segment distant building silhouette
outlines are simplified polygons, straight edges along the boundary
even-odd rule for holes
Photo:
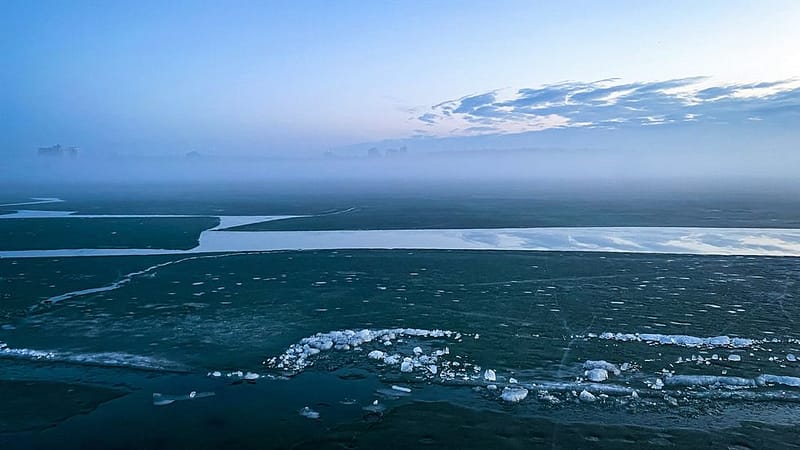
[[[407,154],[407,150],[406,146],[402,146],[402,147],[396,149],[394,148],[388,148],[386,151],[386,155],[389,156],[394,156],[403,155]]]
[[[42,147],[38,149],[38,155],[45,157],[62,157],[66,156],[73,157],[77,157],[79,150],[77,147],[66,147],[59,144],[49,147]]]

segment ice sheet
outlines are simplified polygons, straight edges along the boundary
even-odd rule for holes
[[[201,233],[198,246],[190,250],[182,251],[154,249],[92,249],[0,251],[0,257],[52,257],[216,253],[287,250],[356,249],[412,249],[566,251],[720,255],[775,256],[800,256],[800,229],[644,227],[586,227],[491,229],[358,230],[322,231],[222,231],[219,227],[281,219],[287,216],[259,216],[251,219],[239,216],[222,216],[220,226]]]

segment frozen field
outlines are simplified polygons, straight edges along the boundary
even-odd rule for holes
[[[30,205],[3,206],[2,223],[26,225],[13,233],[48,243],[63,230],[44,223],[65,220],[78,235],[95,220],[117,220],[94,230],[125,232],[126,241],[115,242],[98,233],[97,240],[117,247],[43,248],[2,251],[0,261],[0,391],[7,400],[0,405],[0,443],[6,448],[77,447],[91,435],[98,449],[123,445],[173,447],[254,446],[312,448],[323,446],[367,447],[472,446],[515,448],[522,446],[635,448],[672,446],[724,448],[791,448],[800,417],[800,346],[797,274],[799,232],[792,228],[618,226],[235,231],[309,217],[347,217],[347,208],[253,214],[88,212],[67,202],[35,204],[48,210],[13,212]],[[160,242],[174,248],[148,248],[139,245]]]

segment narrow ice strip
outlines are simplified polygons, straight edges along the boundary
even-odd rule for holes
[[[665,386],[674,387],[715,387],[738,388],[755,387],[759,385],[755,379],[749,378],[726,376],[702,375],[672,375],[664,378],[663,382]]]
[[[230,254],[219,254],[187,257],[154,265],[141,270],[129,273],[118,280],[109,284],[103,286],[73,291],[48,298],[41,303],[45,304],[52,304],[73,298],[119,289],[130,282],[137,277],[148,274],[162,268],[188,261],[204,259],[213,259],[240,255],[243,253],[232,253]]]
[[[672,345],[683,347],[698,348],[748,348],[761,343],[770,342],[778,342],[774,339],[764,340],[724,336],[704,337],[700,337],[685,335],[673,335],[638,333],[617,333],[605,332],[598,336],[593,334],[586,335],[587,338],[598,338],[604,340],[610,340],[622,342],[643,342],[651,344]]]
[[[80,214],[74,211],[19,210],[13,213],[0,215],[0,219],[50,219],[54,218],[67,219],[137,219],[150,218],[154,219],[163,218],[204,218],[211,217],[218,218],[220,222],[217,226],[205,231],[212,231],[264,222],[294,218],[307,217],[300,215],[235,216],[208,214],[194,214],[190,215],[174,214]]]
[[[38,197],[36,198],[31,198],[31,201],[15,203],[0,204],[0,207],[7,207],[18,206],[33,205],[42,204],[57,203],[65,201],[59,198],[52,198],[46,197],[44,198]]]
[[[183,365],[169,360],[118,352],[80,353],[76,353],[53,351],[47,351],[23,348],[11,348],[0,341],[0,358],[36,361],[58,362],[72,364],[108,367],[119,367],[153,371],[184,372],[190,370]]]
[[[622,396],[636,398],[640,397],[655,398],[664,398],[668,393],[660,389],[636,388],[625,386],[608,384],[566,382],[558,382],[540,381],[542,382],[523,383],[522,386],[531,391],[542,393],[558,392],[567,393],[587,392],[595,396],[605,395],[618,397]],[[769,390],[757,389],[753,390],[731,389],[712,389],[690,390],[680,390],[680,398],[692,399],[763,401],[800,402],[800,392],[783,390]],[[687,378],[686,383],[672,386],[685,388],[694,387],[710,387],[710,384],[691,384]],[[753,380],[744,378],[732,381],[736,382],[748,383]],[[733,387],[743,387],[736,384],[732,384]],[[697,380],[702,382],[706,382],[711,380]],[[720,378],[736,378],[734,377],[716,377]]]
[[[210,397],[216,394],[213,392],[203,392],[191,391],[190,393],[183,395],[174,395],[158,393],[153,393],[153,406],[163,406],[171,404],[177,401],[193,400]]]
[[[800,387],[800,377],[771,375],[772,374],[763,374],[753,378],[736,377],[728,376],[696,375],[675,375],[664,378],[664,385],[672,387],[678,386],[687,387],[708,387],[739,388],[773,386]]]
[[[74,211],[60,211],[38,210],[18,210],[13,213],[0,215],[0,219],[42,219],[61,218],[84,219],[117,218],[186,218],[209,217],[217,217],[214,215],[179,215],[147,214],[80,214]]]
[[[383,249],[480,250],[559,251],[718,255],[771,256],[800,256],[800,229],[647,227],[585,227],[489,229],[361,230],[318,231],[223,231],[218,227],[201,233],[198,246],[182,253],[207,253],[286,250]],[[173,251],[146,249],[83,249],[77,250],[1,251],[0,257],[41,257],[138,255],[175,253]],[[233,219],[224,226],[239,226],[245,223]],[[276,220],[288,216],[269,216]],[[257,220],[264,221],[265,215]]]

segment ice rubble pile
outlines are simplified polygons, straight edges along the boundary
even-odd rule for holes
[[[462,339],[462,333],[445,330],[430,330],[410,328],[385,329],[339,330],[316,334],[303,339],[292,345],[282,354],[264,361],[265,366],[295,373],[299,373],[314,363],[314,357],[323,352],[333,350],[343,351],[360,350],[364,344],[373,343],[380,343],[386,348],[390,347],[404,337],[453,339],[457,341]],[[368,353],[368,358],[390,365],[400,365],[401,372],[411,372],[417,369],[422,369],[433,376],[440,371],[436,363],[439,357],[449,353],[449,348],[436,350],[426,356],[420,347],[414,347],[412,355],[404,356],[397,353],[374,350]]]
[[[768,400],[799,401],[800,396],[790,392],[760,391],[747,394],[741,389],[777,386],[800,388],[800,377],[762,374],[754,378],[724,376],[708,375],[677,375],[665,369],[663,376],[642,381],[643,385],[639,388],[604,382],[625,372],[639,370],[636,364],[626,362],[620,365],[601,360],[587,360],[582,365],[584,377],[572,382],[547,382],[521,383],[515,379],[466,361],[457,355],[452,355],[443,340],[462,341],[464,335],[453,331],[406,328],[386,329],[341,330],[315,334],[292,345],[282,354],[263,362],[268,368],[297,373],[312,365],[316,355],[328,351],[346,351],[363,352],[369,361],[413,376],[419,380],[433,380],[482,387],[504,401],[515,403],[525,400],[530,392],[534,392],[538,399],[553,404],[562,401],[552,393],[562,393],[576,401],[591,402],[604,400],[610,396],[624,396],[635,400],[641,396],[663,398],[672,405],[678,401],[664,392],[670,389],[680,389],[685,398],[727,398],[732,395],[751,400]],[[684,335],[604,333],[600,335],[591,334],[580,337],[705,349],[718,348],[743,349],[781,340],[761,340],[724,336],[700,337]],[[440,348],[413,346],[419,338],[439,339]],[[408,388],[392,386],[393,390],[407,393]],[[787,354],[785,360],[790,361],[798,359],[792,354]],[[715,354],[711,359],[721,358]]]

